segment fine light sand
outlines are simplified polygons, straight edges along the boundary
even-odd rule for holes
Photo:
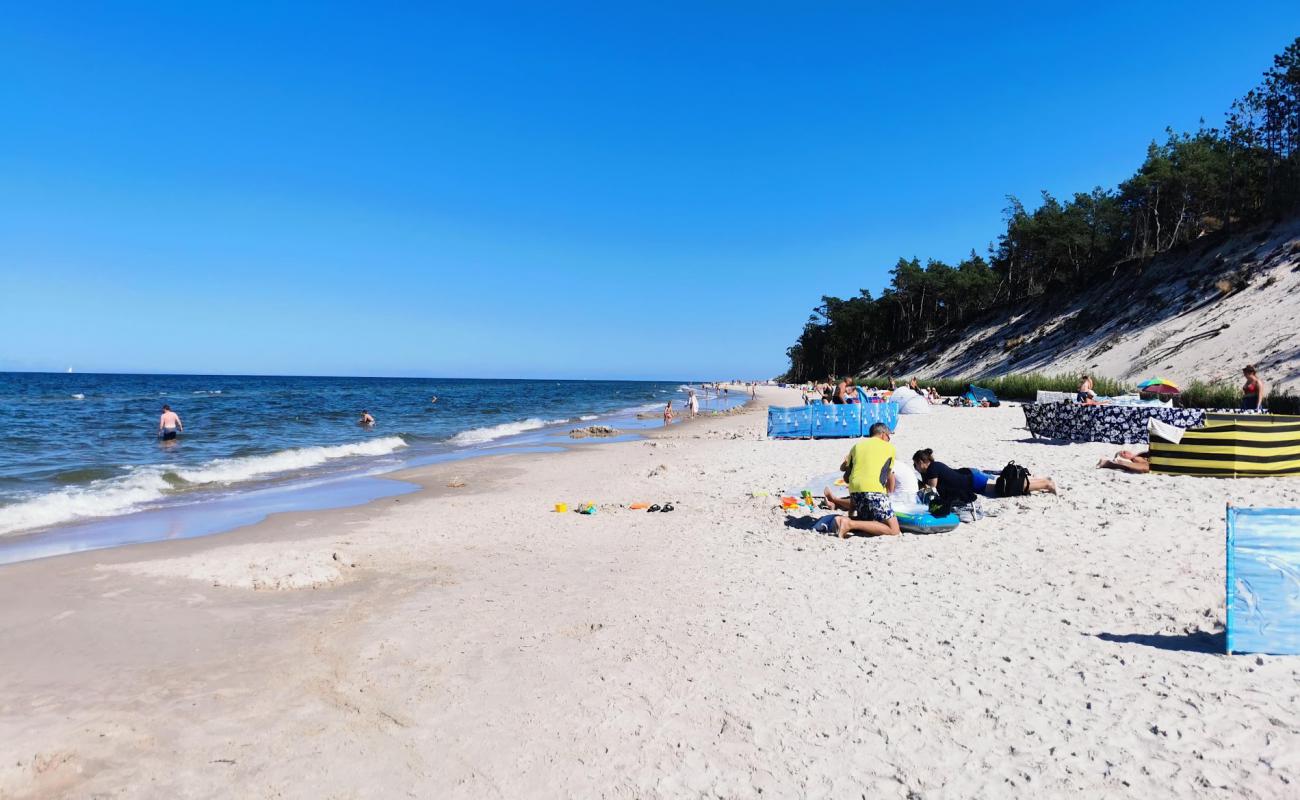
[[[1029,442],[1018,407],[996,409],[946,409],[902,420],[895,442],[902,456],[926,446],[951,465],[996,466],[1013,459],[1057,479],[1063,494],[1006,501],[1002,514],[942,535],[841,541],[788,526],[771,493],[834,470],[849,443],[765,440],[763,410],[675,426],[651,440],[575,446],[570,452],[489,459],[412,472],[427,491],[354,509],[287,515],[223,536],[84,554],[1,568],[0,797],[718,797],[1296,796],[1300,781],[1300,659],[1223,655],[1223,504],[1300,506],[1300,481],[1131,476],[1092,468],[1114,446]],[[601,503],[596,516],[553,513],[555,501]],[[678,506],[671,514],[633,512],[617,504],[669,501]],[[760,401],[790,401],[780,390],[764,390]]]

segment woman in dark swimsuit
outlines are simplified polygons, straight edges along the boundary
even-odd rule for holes
[[[1255,365],[1248,365],[1242,369],[1246,381],[1243,387],[1243,397],[1240,410],[1247,411],[1261,411],[1264,398],[1266,397],[1266,387],[1259,378]]]

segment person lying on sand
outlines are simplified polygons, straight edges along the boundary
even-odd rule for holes
[[[850,491],[849,498],[838,498],[828,486],[824,495],[833,508],[849,512],[850,516],[836,518],[837,531],[842,540],[854,532],[870,536],[899,535],[900,529],[888,496],[896,484],[892,468],[896,453],[888,426],[878,422],[870,427],[870,437],[855,444],[841,465]]]
[[[944,501],[955,508],[970,503],[977,494],[993,498],[999,497],[997,489],[997,475],[973,468],[952,468],[934,459],[932,448],[915,451],[913,458],[913,466],[925,485],[935,489]],[[1057,488],[1051,477],[1035,478],[1031,476],[1029,480],[1029,492],[1044,492],[1057,494]]]
[[[1100,459],[1096,467],[1121,470],[1139,474],[1149,473],[1150,469],[1150,452],[1135,453],[1131,451],[1121,450],[1111,459]]]

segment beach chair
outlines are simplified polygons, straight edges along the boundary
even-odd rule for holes
[[[1280,655],[1300,655],[1300,508],[1236,508],[1230,505],[1227,509],[1226,556],[1226,652],[1257,653]]]

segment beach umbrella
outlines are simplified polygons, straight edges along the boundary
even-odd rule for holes
[[[1138,387],[1141,392],[1159,395],[1177,395],[1181,393],[1180,389],[1176,384],[1169,380],[1161,377],[1156,377],[1139,383]]]

